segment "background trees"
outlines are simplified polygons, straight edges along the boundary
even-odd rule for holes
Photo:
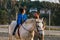
[[[16,20],[16,12],[18,12],[19,7],[22,6],[26,6],[27,8],[27,14],[31,15],[30,16],[31,18],[33,16],[31,16],[33,14],[29,13],[30,8],[37,8],[39,12],[40,9],[46,9],[51,10],[51,25],[56,26],[54,25],[59,26],[60,26],[60,4],[47,2],[38,2],[40,1],[30,2],[30,1],[28,2],[24,1],[26,2],[21,1],[14,3],[16,4],[11,4],[11,1],[8,0],[0,2],[0,24],[7,24],[11,23],[12,20]],[[41,16],[47,18],[46,21],[47,21],[49,17],[48,14],[41,14]],[[13,5],[13,6],[12,7],[12,5]],[[48,26],[48,23],[47,24]]]

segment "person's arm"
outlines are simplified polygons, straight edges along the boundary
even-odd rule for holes
[[[27,19],[27,15],[25,13],[23,20],[22,18],[23,22],[24,23]]]
[[[18,14],[17,23],[19,25],[21,25],[21,15]]]
[[[25,22],[27,19],[27,15],[25,15]]]

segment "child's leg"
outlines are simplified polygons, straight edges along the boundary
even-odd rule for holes
[[[17,24],[13,32],[13,35],[15,35],[16,29],[20,26],[18,25]]]

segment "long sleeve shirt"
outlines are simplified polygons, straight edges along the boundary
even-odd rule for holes
[[[19,24],[23,25],[21,24],[27,20],[27,15],[25,14],[18,14],[17,23],[17,25],[21,25]]]

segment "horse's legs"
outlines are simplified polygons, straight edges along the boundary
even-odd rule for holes
[[[9,40],[12,40],[12,35],[9,35]]]
[[[43,34],[41,39],[44,40],[44,36]]]
[[[33,30],[31,40],[35,39],[34,38],[34,32]]]

